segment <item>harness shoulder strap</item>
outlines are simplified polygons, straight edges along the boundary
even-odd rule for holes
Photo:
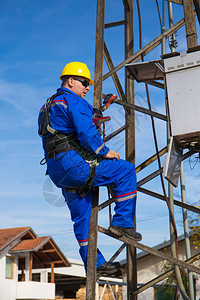
[[[67,191],[80,194],[81,197],[84,197],[88,192],[89,188],[91,188],[95,175],[99,159],[98,158],[94,159],[94,155],[93,152],[91,156],[91,151],[86,151],[86,149],[81,149],[83,148],[79,145],[79,141],[75,138],[70,141],[65,134],[61,134],[61,143],[63,147],[61,151],[65,150],[64,155],[69,149],[66,150],[66,145],[70,146],[80,154],[90,166],[90,173],[88,178],[84,185],[79,187],[71,187],[64,189]],[[54,157],[55,156],[56,146],[57,148],[60,144],[58,140],[56,145],[56,140],[55,140],[59,133],[59,132],[54,129],[51,127],[50,116],[50,109],[52,102],[53,101],[55,97],[59,96],[65,93],[70,93],[67,91],[63,91],[65,92],[60,92],[47,99],[47,100],[43,109],[41,113],[39,128],[38,132],[40,136],[44,136],[49,134],[50,132],[53,136],[53,146],[52,150],[49,144],[49,151],[54,153]],[[48,157],[43,164],[47,162]],[[87,161],[87,159],[89,159],[92,161]],[[62,139],[65,138],[65,141]],[[47,137],[47,141],[49,140]]]
[[[52,96],[46,100],[46,102],[44,108],[42,109],[40,119],[38,133],[42,138],[50,133],[54,135],[58,132],[51,127],[50,116],[50,109],[52,102],[53,101],[55,97],[59,96],[65,93],[71,93],[67,91],[63,91],[58,93],[57,93]]]

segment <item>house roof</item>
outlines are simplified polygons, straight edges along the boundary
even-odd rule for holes
[[[45,236],[47,237],[38,237],[34,239],[29,239],[23,240],[18,244],[10,250],[10,253],[17,253],[32,252],[33,254],[33,269],[44,268],[48,267],[53,263],[55,267],[69,267],[70,265],[69,261],[66,258],[57,245],[50,236]]]
[[[49,267],[53,263],[57,267],[69,267],[70,263],[69,262],[60,249],[50,236],[38,237],[32,229],[31,227],[20,227],[16,228],[0,229],[0,252],[7,247],[9,247],[9,253],[18,253],[31,252],[33,255],[33,268]]]
[[[50,236],[46,236],[48,237],[39,237],[35,239],[31,239],[23,240],[13,248],[12,248],[11,252],[33,251],[38,251],[50,238]]]
[[[1,251],[8,246],[18,239],[22,238],[22,237],[31,239],[29,238],[33,237],[32,238],[36,237],[36,235],[33,230],[29,227],[17,227],[19,228],[14,228],[0,229],[0,251]]]

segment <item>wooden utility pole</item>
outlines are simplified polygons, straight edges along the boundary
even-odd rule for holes
[[[86,300],[95,300],[96,276],[96,259],[97,247],[98,225],[98,208],[99,192],[99,188],[95,188],[93,192],[93,202],[90,220],[89,235],[88,245],[87,262],[87,268],[86,291]],[[102,93],[103,71],[103,60],[104,38],[104,27],[105,5],[105,0],[97,0],[97,8],[96,31],[96,46],[95,59],[94,90],[94,95],[93,106],[96,108],[100,108],[102,100]]]
[[[96,274],[96,260],[97,246],[98,224],[98,212],[99,192],[99,188],[95,188],[93,192],[93,202],[90,220],[89,237],[88,243],[87,264],[87,269],[86,292],[86,300],[95,300]],[[104,37],[104,27],[105,5],[105,0],[97,0],[97,9],[96,32],[96,47],[95,58],[94,89],[94,95],[93,106],[97,108],[101,107],[102,97],[103,70],[103,59]]]
[[[93,192],[93,202],[90,220],[89,233],[88,247],[87,258],[87,267],[86,288],[86,299],[89,300],[94,300],[95,298],[96,278],[96,270],[97,246],[98,226],[98,209],[99,189],[95,188]]]
[[[195,18],[193,1],[191,0],[183,0],[184,11],[185,19],[186,33],[187,43],[188,49],[195,47],[198,45],[197,34],[196,29]]]
[[[194,3],[195,9],[199,23],[200,23],[200,0],[194,0]]]
[[[103,74],[103,59],[104,39],[104,33],[105,5],[105,0],[97,0],[97,9],[96,30],[96,40],[95,61],[95,66],[94,83],[94,93],[93,106],[98,109],[101,105],[102,101],[102,94]]]
[[[136,248],[127,244],[127,300],[136,300],[138,296],[133,294],[137,287],[137,277],[136,254]],[[134,42],[133,37],[134,39],[133,26],[133,0],[128,1],[124,0],[124,8],[125,14],[124,12],[126,22],[125,27],[125,59],[126,59],[133,55],[134,51]],[[135,164],[135,114],[134,110],[125,109],[126,113],[125,115],[126,121],[126,160],[130,162]],[[127,70],[125,68],[125,98],[127,102],[131,104],[135,104],[134,97],[134,81],[128,78],[127,74]]]

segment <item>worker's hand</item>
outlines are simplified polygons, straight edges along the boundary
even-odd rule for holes
[[[120,157],[119,153],[116,152],[110,149],[108,153],[104,156],[104,158],[109,159],[116,158],[118,161],[120,158]]]

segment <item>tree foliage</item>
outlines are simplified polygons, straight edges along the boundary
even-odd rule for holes
[[[197,213],[192,213],[191,215],[190,213],[188,220],[189,226],[191,233],[191,239],[190,237],[191,243],[195,245],[195,249],[196,249],[200,248],[200,215],[195,214]],[[200,205],[196,205],[196,207],[200,208]]]

